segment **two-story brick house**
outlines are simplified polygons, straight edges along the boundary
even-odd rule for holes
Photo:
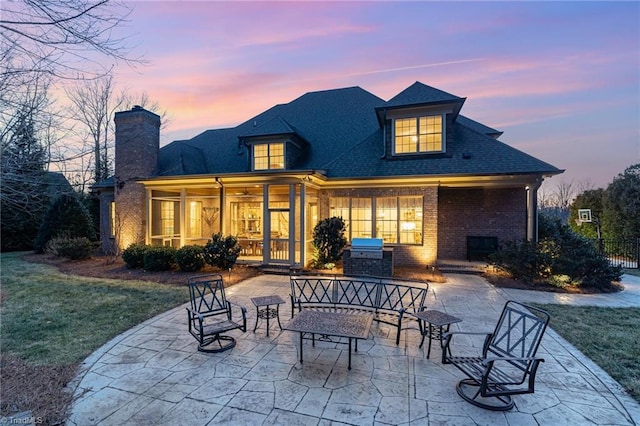
[[[122,248],[136,241],[178,247],[189,244],[204,244],[216,231],[237,236],[243,248],[240,258],[269,264],[306,265],[312,257],[312,230],[320,218],[340,216],[347,222],[348,238],[362,237],[382,238],[386,247],[393,247],[395,265],[432,265],[439,259],[466,259],[468,236],[494,237],[501,241],[537,238],[537,191],[543,179],[563,172],[557,168],[498,141],[503,133],[460,115],[465,99],[416,82],[387,102],[358,87],[308,93],[288,103],[275,106],[233,128],[209,130],[188,140],[175,141],[159,149],[160,117],[139,107],[116,114],[116,154],[114,178],[95,186],[102,196],[102,241],[105,249],[118,242]]]

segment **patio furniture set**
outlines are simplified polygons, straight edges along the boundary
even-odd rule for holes
[[[506,302],[493,332],[485,333],[481,354],[462,354],[454,344],[460,335],[472,337],[483,333],[450,332],[450,326],[463,320],[443,312],[426,309],[425,303],[428,287],[426,282],[370,277],[322,276],[295,275],[290,277],[291,287],[291,320],[283,327],[280,322],[279,307],[286,302],[278,295],[255,297],[250,299],[256,308],[255,333],[261,319],[266,321],[266,334],[269,335],[269,320],[276,319],[280,329],[299,333],[299,362],[303,363],[303,340],[308,339],[315,345],[316,339],[348,344],[348,369],[351,369],[352,347],[357,353],[358,341],[368,339],[373,321],[392,325],[396,330],[396,344],[399,344],[401,331],[408,328],[408,321],[416,321],[421,336],[420,349],[428,338],[427,359],[430,355],[432,341],[438,341],[442,350],[442,363],[453,365],[467,376],[456,385],[457,392],[464,400],[482,408],[501,411],[511,409],[514,404],[512,395],[534,393],[535,377],[542,358],[535,356],[549,321],[549,315],[540,309],[513,301]],[[188,330],[198,341],[198,350],[205,352],[221,352],[235,347],[235,338],[224,334],[236,328],[246,333],[246,308],[240,307],[241,320],[234,320],[232,310],[234,305],[226,299],[222,276],[213,274],[189,278],[191,304],[188,309]]]

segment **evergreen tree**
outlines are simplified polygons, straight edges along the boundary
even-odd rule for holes
[[[14,122],[13,126],[4,133],[6,137],[2,139],[2,147],[0,156],[1,174],[2,180],[0,188],[1,228],[2,251],[19,250],[29,250],[33,248],[33,242],[38,230],[43,215],[48,205],[49,201],[46,166],[46,151],[37,139],[33,115],[31,109],[25,106]]]
[[[611,238],[630,238],[635,237],[640,238],[640,163],[627,167],[623,173],[619,174],[607,188],[603,201],[604,212],[603,217],[603,228],[607,230],[607,236]]]
[[[600,189],[588,190],[583,192],[576,197],[570,208],[570,212],[569,225],[573,231],[587,238],[594,239],[598,238],[598,227],[601,227],[601,223],[603,212],[603,201],[605,194],[605,189]],[[592,223],[581,223],[577,222],[578,216],[578,209],[591,209]]]
[[[89,211],[76,194],[63,194],[57,198],[47,211],[40,226],[34,247],[36,252],[43,252],[47,242],[53,238],[59,237],[76,238],[86,237],[90,240],[95,240],[95,232]]]

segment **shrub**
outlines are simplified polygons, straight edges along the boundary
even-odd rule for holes
[[[85,205],[82,202],[76,194],[65,194],[58,197],[46,212],[38,232],[34,245],[34,250],[39,253],[43,252],[46,245],[49,240],[56,237],[79,238],[84,237],[94,241],[96,236],[91,216]]]
[[[181,271],[188,272],[196,272],[203,268],[205,264],[204,255],[204,249],[202,246],[194,245],[188,245],[182,247],[176,251],[175,258],[175,262]]]
[[[347,243],[347,239],[344,235],[345,229],[345,221],[340,217],[332,217],[321,220],[314,228],[313,233],[314,260],[315,266],[323,268],[328,264],[334,263],[341,260],[343,249]]]
[[[519,242],[511,241],[507,241],[501,249],[496,252],[489,255],[489,260],[508,272],[513,278],[520,279],[528,282],[532,282],[545,276],[549,268],[550,260],[539,248],[537,244],[529,241],[524,240]]]
[[[146,249],[143,255],[143,268],[148,271],[165,271],[170,270],[173,268],[176,249],[172,247],[160,246],[151,246]]]
[[[204,248],[204,258],[207,264],[218,268],[227,270],[232,268],[235,264],[242,248],[235,237],[231,236],[224,237],[222,233],[212,234],[212,239],[208,241]]]
[[[124,250],[121,255],[124,262],[130,268],[140,268],[144,266],[143,258],[145,253],[151,246],[146,245],[142,244],[137,244],[133,243]]]
[[[599,254],[596,247],[587,239],[573,232],[568,225],[564,224],[558,219],[551,219],[541,214],[540,219],[540,242],[536,243],[525,241],[517,243],[513,242],[506,242],[503,248],[490,257],[499,267],[507,271],[515,278],[519,278],[532,282],[539,280],[547,280],[550,284],[563,286],[567,285],[601,287],[608,287],[612,281],[619,281],[622,275],[622,268],[612,265],[607,258]]]
[[[64,257],[73,260],[89,259],[96,244],[85,237],[75,238],[61,237],[57,237],[49,240],[45,248],[45,252],[50,253],[58,257]]]

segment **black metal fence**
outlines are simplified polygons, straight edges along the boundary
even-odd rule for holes
[[[640,264],[640,238],[632,238],[630,239],[600,239],[592,240],[597,247],[600,253],[609,258],[614,265],[620,265],[624,268],[634,269],[638,269]]]

